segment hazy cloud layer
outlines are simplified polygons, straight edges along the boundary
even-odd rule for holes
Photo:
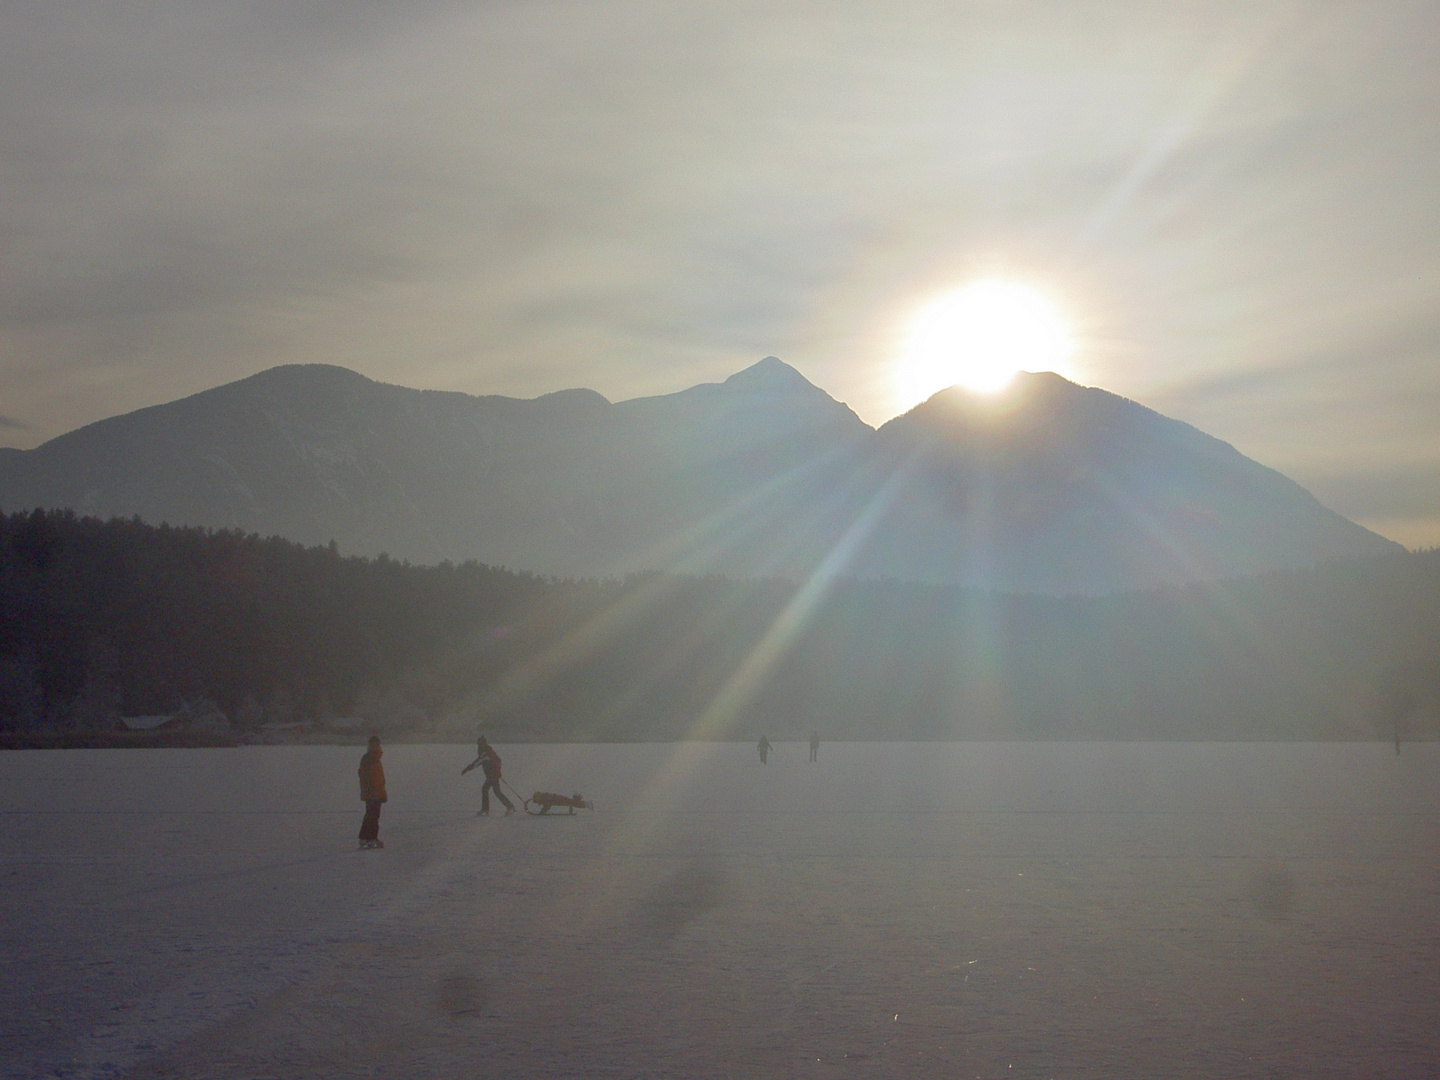
[[[130,0],[123,3],[9,3],[0,8],[0,408],[28,420],[0,438],[26,447],[89,420],[206,388],[281,362],[330,361],[403,385],[531,395],[582,384],[618,399],[720,377],[773,352],[877,423],[896,411],[886,375],[904,315],[930,293],[978,273],[1005,272],[1049,288],[1083,328],[1079,376],[1190,421],[1309,485],[1339,511],[1375,522],[1432,522],[1440,544],[1440,202],[1432,172],[1440,151],[1440,80],[1432,60],[1440,16],[1429,3],[567,3],[197,2]]]

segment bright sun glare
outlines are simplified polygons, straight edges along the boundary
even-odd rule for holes
[[[980,393],[993,393],[1005,387],[1018,371],[1062,371],[1074,349],[1069,328],[1057,309],[1042,293],[1028,286],[1003,280],[991,279],[977,281],[931,300],[913,316],[893,374],[898,402],[905,409],[956,383]]]

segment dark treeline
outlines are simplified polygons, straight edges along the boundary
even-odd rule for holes
[[[499,737],[629,739],[800,735],[817,728],[828,738],[1048,738],[1309,739],[1436,736],[1440,688],[1440,552],[1386,556],[1230,582],[1091,598],[1009,596],[903,583],[839,581],[821,585],[642,575],[616,581],[555,580],[474,564],[419,567],[250,535],[40,512],[0,516],[0,729],[24,732],[104,728],[118,717],[218,708],[238,730],[357,716],[385,731],[470,733],[481,724]]]

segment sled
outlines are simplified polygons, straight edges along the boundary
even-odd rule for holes
[[[576,809],[594,809],[593,803],[585,801],[580,793],[567,796],[550,792],[536,791],[532,797],[524,800],[524,806],[527,813],[536,816],[547,815],[553,807],[567,808],[568,814],[573,815]]]

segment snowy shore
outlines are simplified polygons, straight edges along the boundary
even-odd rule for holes
[[[1,755],[0,1077],[683,1077],[948,1076],[1010,1077],[1419,1076],[1440,1074],[1440,921],[1440,746],[1371,744],[828,744],[812,765],[803,745],[779,743],[764,766],[748,745],[501,745],[507,779],[520,791],[581,791],[600,808],[571,818],[476,818],[479,772],[460,778],[468,746],[390,746],[383,852],[355,852],[357,747],[305,746],[219,749],[20,751]]]

